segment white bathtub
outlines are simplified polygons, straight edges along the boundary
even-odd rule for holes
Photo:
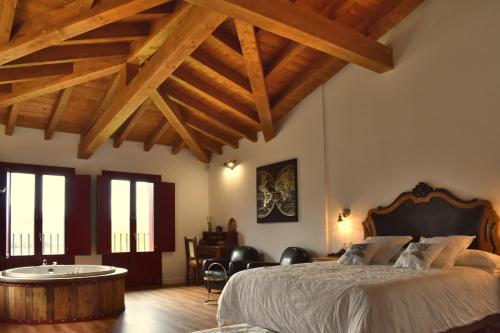
[[[2,271],[2,276],[11,278],[34,279],[38,280],[40,279],[69,278],[93,276],[99,276],[114,273],[116,267],[97,265],[48,265],[46,266],[36,266],[15,268]]]

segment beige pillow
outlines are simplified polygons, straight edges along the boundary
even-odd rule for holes
[[[444,248],[446,246],[443,244],[434,244],[414,243],[410,243],[406,249],[401,255],[396,262],[393,267],[400,268],[427,269],[429,268],[431,264]]]
[[[495,254],[479,250],[467,249],[462,252],[458,257],[455,263],[455,266],[468,266],[486,268],[490,271],[495,271],[500,269],[500,256]]]
[[[459,255],[463,251],[468,248],[475,238],[475,236],[448,236],[446,237],[435,237],[429,238],[421,237],[420,242],[426,244],[443,244],[446,246],[443,250],[435,260],[432,264],[432,267],[443,268],[450,268],[454,266],[457,259]]]
[[[369,237],[364,240],[363,243],[377,243],[381,244],[371,261],[371,264],[381,265],[385,265],[390,264],[390,260],[395,256],[396,256],[403,246],[412,240],[412,236],[375,236],[373,237]]]
[[[349,247],[343,255],[339,259],[337,263],[347,265],[368,265],[372,259],[376,252],[380,246],[380,243],[369,244],[363,243],[361,244],[354,244]]]

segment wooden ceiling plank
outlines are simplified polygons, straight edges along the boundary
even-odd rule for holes
[[[103,43],[121,39],[130,40],[135,40],[143,38],[149,35],[151,29],[149,22],[115,22],[110,24],[109,24],[87,32],[61,42],[61,44]]]
[[[221,155],[223,151],[223,145],[218,142],[210,137],[206,135],[203,132],[199,131],[197,133],[198,137],[198,141],[200,142],[201,146],[213,153],[216,154]],[[197,128],[192,128],[194,129],[197,131]]]
[[[170,124],[166,121],[165,120],[157,126],[150,137],[147,140],[144,144],[144,151],[150,151],[153,146],[157,143],[170,127]]]
[[[257,133],[252,129],[241,125],[234,120],[228,117],[222,112],[216,110],[192,97],[187,94],[173,88],[167,85],[162,85],[161,88],[162,93],[166,93],[178,103],[186,107],[189,107],[215,120],[225,130],[235,136],[244,137],[253,142],[257,141]]]
[[[213,139],[221,143],[221,144],[228,145],[236,149],[239,148],[238,138],[233,138],[222,132],[214,126],[210,124],[188,114],[183,117],[185,124],[194,129],[198,131],[203,133]]]
[[[292,61],[299,55],[307,49],[308,47],[302,44],[298,43],[294,41],[289,41],[285,47],[274,57],[266,67],[266,81],[270,82],[276,79],[279,75],[289,64]],[[343,8],[343,4],[345,4],[350,1],[336,0],[338,1],[331,1],[325,6],[321,12],[321,15],[328,17],[334,12],[335,14]]]
[[[58,43],[91,30],[95,29],[119,20],[123,18],[145,10],[166,2],[168,0],[113,0],[105,2],[99,3],[91,9],[80,15],[75,15],[75,7],[80,5],[76,2],[71,2],[64,6],[53,10],[24,22],[18,27],[16,27],[16,32],[8,45],[0,47],[0,64],[4,64],[26,55]]]
[[[0,0],[0,45],[7,44],[10,39],[17,4],[17,0]]]
[[[15,104],[11,106],[10,105],[8,118],[5,127],[5,135],[12,136],[16,123],[19,112],[19,104]]]
[[[83,136],[87,134],[91,127],[94,125],[97,120],[103,113],[111,104],[118,94],[123,87],[126,73],[125,72],[125,65],[116,74],[112,80],[107,91],[101,99],[96,109],[92,113],[91,117],[84,128],[81,133]]]
[[[33,80],[43,78],[51,77],[59,75],[72,74],[73,72],[73,64],[69,63],[63,63],[59,64],[51,64],[47,65],[33,66],[17,68],[4,68],[0,67],[0,84],[4,84],[20,82]]]
[[[350,28],[329,19],[315,12],[306,6],[299,3],[292,3],[286,0],[187,0],[194,4],[211,8],[234,18],[248,23],[339,58],[362,66],[377,72],[384,72],[393,68],[392,49]]]
[[[218,48],[228,57],[233,61],[237,63],[243,63],[243,57],[241,53],[232,47],[222,40],[213,35],[207,39],[207,40]]]
[[[191,58],[211,72],[219,76],[225,80],[229,84],[236,88],[243,94],[251,95],[251,87],[248,79],[244,77],[223,63],[202,50],[198,49],[192,54]]]
[[[126,43],[115,43],[109,44],[80,45],[54,46],[41,50],[20,58],[1,66],[1,68],[12,68],[36,65],[83,61],[85,60],[94,59],[99,60],[106,57],[121,57],[127,55],[129,52],[129,45]]]
[[[253,93],[253,97],[262,127],[265,140],[268,141],[272,140],[276,134],[271,111],[267,89],[260,52],[255,33],[255,30],[253,26],[242,21],[236,20],[236,28],[243,52],[244,59]]]
[[[149,100],[146,100],[133,114],[122,126],[118,131],[118,132],[115,136],[113,146],[118,149],[125,140],[126,140],[130,133],[137,124],[146,110],[150,106]]]
[[[132,81],[116,99],[114,103],[105,111],[88,133],[80,142],[79,153],[79,158],[89,158],[123,123],[156,89],[163,82],[215,29],[226,17],[218,13],[196,6],[192,6],[190,12],[186,17],[183,24],[178,26],[167,39],[163,46],[156,52]],[[196,152],[200,158],[207,160],[207,157]]]
[[[64,111],[69,101],[71,94],[73,90],[73,87],[69,87],[62,90],[59,95],[53,110],[48,124],[45,131],[45,140],[51,140],[56,129],[58,125]]]
[[[131,46],[131,51],[127,62],[140,65],[149,58],[162,46],[169,35],[175,30],[177,26],[183,22],[185,15],[189,13],[190,5],[184,2],[182,2],[177,5],[173,14],[153,22],[153,24],[150,35],[145,38],[133,42]]]
[[[328,80],[348,64],[348,63],[339,59],[326,55],[322,55],[317,60],[296,78],[292,82],[292,83],[285,91],[285,93],[278,97],[272,107],[273,117],[276,121],[280,119],[292,109],[304,98],[315,89]],[[382,28],[369,32],[370,28],[367,29],[364,22],[360,23],[356,29],[362,30],[363,29],[368,32],[368,36],[375,39],[379,38],[402,20],[421,4],[425,0],[401,0],[391,9],[384,7],[379,11],[373,14],[374,18],[368,18],[369,21],[376,21],[372,26],[378,26]]]
[[[240,118],[252,126],[256,126],[260,125],[257,112],[240,102],[224,92],[203,81],[182,68],[180,68],[173,73],[172,77],[187,84],[210,99],[215,100],[224,105],[240,116]]]
[[[195,138],[191,130],[185,124],[182,118],[181,112],[178,106],[172,101],[168,97],[164,98],[159,92],[155,90],[151,95],[152,100],[166,118],[170,124],[191,150],[196,157],[202,162],[209,163],[210,157],[206,152],[199,144]]]
[[[92,80],[113,74],[119,71],[123,66],[125,58],[120,59],[79,62],[74,64],[72,74],[64,75],[48,79],[43,79],[12,84],[12,92],[0,96],[0,107],[11,105],[39,96],[50,93],[86,82]]]
[[[172,147],[172,154],[176,155],[177,154],[184,148],[187,146],[180,136],[177,135],[177,137],[175,141],[173,142]]]

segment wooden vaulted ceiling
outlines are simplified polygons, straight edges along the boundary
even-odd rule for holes
[[[392,50],[376,40],[413,11],[423,0],[110,0],[0,0],[0,121],[5,124],[6,135],[12,135],[17,125],[45,130],[45,140],[50,140],[56,131],[82,134],[77,156],[88,159],[106,140],[112,138],[117,149],[126,140],[143,142],[145,151],[156,145],[168,145],[175,154],[186,147],[200,160],[208,163],[212,153],[221,154],[224,144],[237,148],[241,139],[256,141],[258,132],[262,130],[265,140],[271,140],[278,132],[280,119],[312,91],[350,63],[378,72],[385,72],[393,67]]]

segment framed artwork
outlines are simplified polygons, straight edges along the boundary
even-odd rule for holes
[[[297,158],[264,166],[258,167],[256,175],[257,198],[257,223],[294,222],[298,222],[298,215]]]

